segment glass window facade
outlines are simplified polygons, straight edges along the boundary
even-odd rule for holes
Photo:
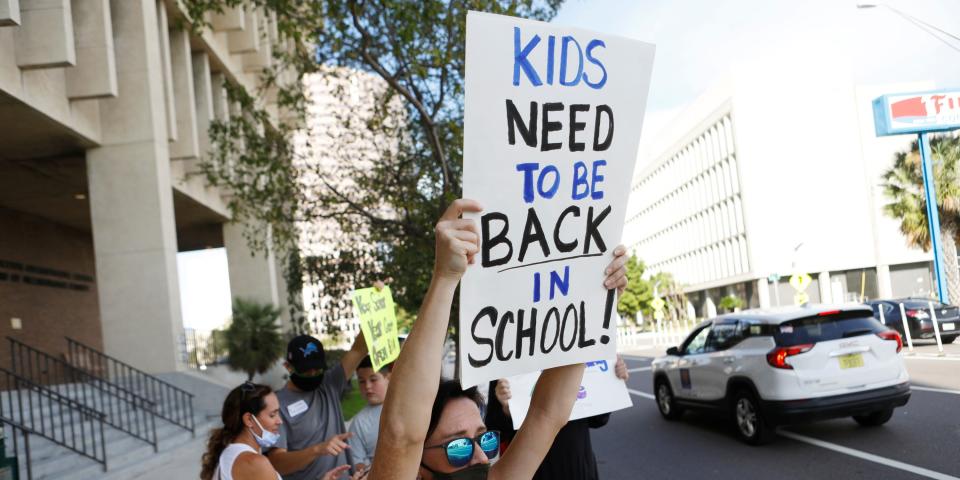
[[[630,246],[653,272],[664,271],[672,273],[679,282],[692,285],[721,280],[749,273],[748,240],[743,218],[739,173],[731,115],[727,113],[697,134],[691,140],[669,156],[661,159],[645,172],[632,187],[631,203],[638,206],[627,220],[627,230],[635,233],[638,240]]]

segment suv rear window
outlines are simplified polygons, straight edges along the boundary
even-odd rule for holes
[[[778,346],[788,346],[821,342],[869,334],[874,334],[887,329],[868,312],[840,312],[836,314],[808,317],[785,322],[774,328],[774,337]]]

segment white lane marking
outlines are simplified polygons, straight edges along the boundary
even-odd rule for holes
[[[627,371],[630,373],[648,371],[652,370],[652,367],[640,367],[638,368],[628,369]]]
[[[937,388],[923,387],[912,385],[910,390],[915,390],[942,393],[960,395],[960,390],[954,390]]]
[[[912,473],[918,475],[938,480],[960,480],[960,477],[956,477],[934,471],[921,467],[904,463],[839,445],[787,431],[783,430],[778,430],[779,435],[801,442],[816,446],[865,460]]]
[[[650,399],[655,399],[654,395],[639,391],[638,390],[628,389],[628,392],[631,394]]]

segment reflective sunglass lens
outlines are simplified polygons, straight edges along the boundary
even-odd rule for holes
[[[499,435],[495,432],[491,431],[483,434],[480,439],[479,443],[481,448],[487,456],[489,458],[494,458],[499,452]]]
[[[469,463],[473,455],[473,442],[469,439],[464,438],[455,440],[449,443],[446,450],[448,460],[453,467],[461,467]]]

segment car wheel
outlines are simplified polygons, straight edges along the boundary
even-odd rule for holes
[[[947,336],[942,336],[940,341],[944,344],[951,344],[956,340],[957,336],[958,335],[951,335]]]
[[[740,390],[734,395],[733,406],[733,413],[737,434],[742,441],[751,445],[759,445],[768,443],[774,439],[774,427],[765,420],[759,407],[759,403],[756,396],[750,390]]]
[[[668,420],[675,420],[680,418],[683,413],[682,407],[678,406],[669,383],[663,379],[658,379],[655,384],[655,399],[659,410],[662,416]]]
[[[892,417],[894,411],[893,408],[883,410],[864,415],[856,415],[852,417],[859,425],[866,427],[874,427],[882,425],[889,421]]]

